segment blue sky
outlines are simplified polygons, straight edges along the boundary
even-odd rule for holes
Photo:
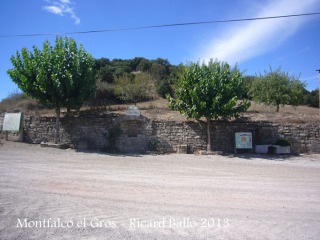
[[[106,57],[111,59],[116,58],[128,59],[136,57],[142,57],[153,59],[160,57],[168,60],[173,64],[185,63],[189,61],[206,60],[214,58],[228,62],[233,65],[237,63],[240,69],[248,75],[262,73],[270,67],[276,68],[280,66],[292,75],[300,76],[300,80],[307,82],[307,89],[312,90],[318,88],[318,76],[315,70],[320,68],[320,50],[319,46],[320,32],[320,15],[312,16],[244,22],[221,23],[164,28],[71,35],[78,43],[82,43],[85,49],[96,58]],[[187,0],[92,0],[88,1],[80,0],[0,0],[0,36],[8,35],[42,33],[52,33],[52,36],[22,37],[0,37],[0,101],[18,88],[10,79],[6,72],[12,67],[10,60],[11,55],[25,47],[31,50],[33,45],[41,47],[43,42],[48,39],[53,45],[56,33],[76,32],[80,31],[135,27],[176,23],[262,17],[316,12],[320,12],[320,0],[199,0],[195,1]]]

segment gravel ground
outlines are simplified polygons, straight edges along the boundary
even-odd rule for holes
[[[239,156],[143,155],[121,156],[79,152],[72,150],[60,150],[13,142],[6,142],[0,149],[0,239],[159,239],[320,239],[320,155],[311,155],[280,158],[271,158],[254,155]]]

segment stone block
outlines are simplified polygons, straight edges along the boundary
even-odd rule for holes
[[[69,145],[67,144],[61,144],[47,143],[41,142],[40,145],[42,147],[48,147],[61,149],[65,149],[69,148]]]
[[[197,154],[202,155],[208,155],[206,150],[201,150],[197,151]]]
[[[178,145],[177,152],[179,154],[187,154],[188,152],[188,146],[186,145]]]

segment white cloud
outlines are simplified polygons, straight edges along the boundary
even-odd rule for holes
[[[64,14],[69,14],[72,19],[73,19],[75,24],[79,24],[80,23],[80,19],[76,14],[74,11],[74,8],[71,6],[75,4],[69,0],[60,0],[56,1],[50,0],[44,0],[47,2],[52,5],[43,7],[44,10],[48,12],[56,14],[62,16],[64,16]]]
[[[59,7],[53,6],[45,6],[44,9],[49,12],[63,16],[62,15],[62,11]]]
[[[203,48],[200,59],[208,60],[211,58],[227,61],[232,64],[237,62],[239,63],[265,53],[278,46],[291,36],[296,33],[299,28],[312,17],[293,17],[291,18],[274,19],[245,22],[241,24],[237,24],[238,28],[230,28],[223,33],[223,35],[218,38],[214,38],[205,44],[207,47]],[[320,0],[306,0],[302,1],[282,0],[270,0],[260,6],[260,9],[255,17],[263,17],[285,15],[296,14],[310,12],[319,4]]]

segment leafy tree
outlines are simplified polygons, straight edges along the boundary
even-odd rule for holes
[[[168,70],[169,75],[167,76],[163,79],[156,80],[155,85],[157,93],[162,97],[165,98],[168,93],[171,96],[175,95],[174,94],[175,85],[176,85],[181,74],[184,68],[185,67],[181,64],[177,66],[171,65],[170,66]]]
[[[169,79],[163,79],[161,80],[156,80],[155,83],[155,87],[157,92],[161,97],[165,98],[166,96],[166,94],[168,94],[172,95],[172,90],[173,92],[170,81]]]
[[[261,75],[254,80],[251,87],[250,94],[253,98],[253,100],[259,102],[276,107],[276,111],[279,112],[280,105],[290,104],[295,106],[299,104],[303,98],[305,83],[300,82],[298,78],[291,76],[286,72],[281,71],[280,67],[274,71],[273,71],[271,67],[269,72],[265,71],[265,75]]]
[[[110,65],[110,60],[107,58],[102,58],[98,59],[94,59],[94,67],[96,70],[100,70],[99,69],[108,65]]]
[[[175,99],[168,95],[169,107],[173,109],[178,110],[183,114],[189,118],[194,118],[198,120],[203,117],[205,117],[207,121],[207,132],[208,136],[207,147],[207,151],[211,151],[210,123],[212,119],[236,117],[242,112],[247,110],[251,103],[245,100],[238,104],[237,103],[238,97],[242,95],[243,86],[242,82],[243,78],[237,67],[231,69],[227,63],[210,60],[208,64],[191,63],[185,68],[179,81],[178,87],[175,94],[177,98]]]
[[[304,89],[303,94],[303,99],[302,97],[301,102],[300,104],[302,105],[306,105],[310,106],[311,98],[311,92],[310,92],[306,89]]]
[[[22,91],[33,98],[37,99],[42,103],[46,105],[55,107],[56,111],[55,143],[59,142],[60,107],[64,107],[76,109],[80,107],[91,95],[94,91],[95,87],[95,82],[93,70],[93,58],[84,50],[82,45],[78,48],[76,42],[72,39],[57,37],[55,43],[54,47],[50,46],[49,42],[45,40],[42,51],[34,45],[33,51],[29,51],[25,48],[21,49],[21,54],[18,50],[15,56],[10,57],[14,69],[7,70],[9,75]]]
[[[98,81],[104,82],[111,83],[114,81],[114,75],[115,69],[112,67],[108,65],[101,67],[97,72],[96,79],[97,77]]]
[[[114,59],[111,61],[107,58],[95,59],[95,63],[94,66],[96,74],[95,78],[98,86],[95,96],[91,101],[92,105],[94,105],[102,103],[103,105],[111,100],[118,100],[113,93],[115,88],[117,89],[117,95],[119,101],[121,90],[115,86],[119,86],[119,79],[123,78],[128,79],[123,81],[124,83],[133,81],[137,74],[137,72],[149,74],[154,82],[154,86],[155,90],[159,96],[164,97],[168,94],[173,95],[174,93],[174,88],[181,70],[181,66],[177,66],[171,65],[167,59],[158,58],[152,61],[142,57],[138,57],[126,60],[120,59]],[[118,79],[118,83],[115,83],[115,79]],[[109,99],[102,99],[105,97]],[[125,89],[128,86],[124,86]]]
[[[242,96],[241,97],[241,98],[250,99],[251,101],[251,97],[249,95],[250,90],[253,82],[256,77],[254,76],[250,76],[250,75],[248,76],[244,76],[243,81],[244,91]]]
[[[150,71],[149,71],[151,75],[155,80],[155,85],[157,93],[162,97],[165,97],[168,92],[171,96],[173,91],[172,88],[172,83],[174,82],[173,75],[170,74],[174,72],[174,67],[170,64],[168,60],[159,58],[156,58],[158,59],[152,61]]]
[[[117,97],[121,100],[127,102],[132,102],[136,103],[139,101],[149,99],[152,97],[153,82],[152,78],[149,74],[145,73],[139,73],[133,76],[136,76],[133,78],[129,77],[131,76],[124,75],[120,77],[115,80],[114,92]]]
[[[168,61],[168,60],[163,59],[159,58],[153,61],[152,60],[151,70],[150,68],[150,73],[153,77],[153,78],[157,80],[161,80],[166,78],[169,76],[169,72],[170,64]]]
[[[317,89],[310,92],[310,106],[317,108],[319,108],[319,100],[320,102],[319,95],[319,89]]]
[[[289,92],[290,99],[289,104],[294,105],[292,106],[297,106],[302,104],[303,103],[303,99],[305,91],[306,84],[297,79],[292,78],[292,79],[289,84],[290,94]]]
[[[142,70],[138,70],[138,66],[142,63],[144,62],[148,62],[150,61],[142,57],[135,57],[135,58],[130,60],[130,65],[133,71],[140,71]]]
[[[136,68],[137,71],[145,72],[149,72],[151,68],[151,63],[148,59],[144,59],[144,58],[140,60],[139,63]]]

